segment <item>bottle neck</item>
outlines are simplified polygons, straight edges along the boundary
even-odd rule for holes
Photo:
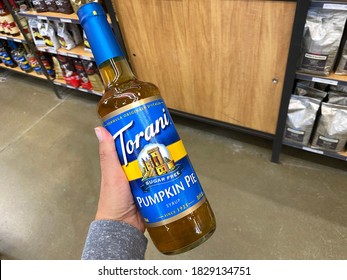
[[[116,57],[118,58],[113,58],[106,61],[99,65],[100,74],[104,83],[105,87],[116,86],[135,79],[135,77],[128,63],[124,57]]]

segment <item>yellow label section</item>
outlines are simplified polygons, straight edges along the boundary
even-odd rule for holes
[[[187,155],[187,153],[183,144],[182,140],[180,140],[166,147],[168,150],[173,160],[176,162],[181,159]],[[129,181],[135,180],[143,177],[137,160],[133,160],[135,161],[130,162],[127,166],[123,165],[123,170],[124,170]]]

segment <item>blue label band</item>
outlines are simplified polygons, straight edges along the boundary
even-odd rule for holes
[[[113,136],[120,161],[129,181],[136,204],[148,226],[152,227],[167,224],[185,216],[199,207],[205,200],[205,195],[182,142],[176,130],[168,110],[160,96],[153,96],[126,106],[112,113],[104,118],[104,126]]]

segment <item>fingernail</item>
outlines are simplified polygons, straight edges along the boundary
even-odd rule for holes
[[[96,136],[97,136],[99,142],[102,142],[103,138],[102,131],[101,132],[100,128],[96,127],[97,128],[94,128]]]

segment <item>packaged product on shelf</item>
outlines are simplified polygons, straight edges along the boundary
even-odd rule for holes
[[[46,5],[45,0],[32,0],[32,4],[34,9],[35,9],[35,11],[39,13],[42,12],[47,12],[48,10]]]
[[[0,3],[0,33],[5,34],[5,31],[3,25],[3,21],[4,21],[3,17],[5,14],[5,5],[1,0]]]
[[[329,95],[329,98],[328,103],[333,104],[341,105],[346,106],[347,106],[347,94],[342,92],[336,92],[330,91],[328,97]]]
[[[332,85],[331,84],[330,89],[333,91],[341,92],[343,93],[347,93],[347,86],[339,85],[336,86]]]
[[[13,18],[11,14],[8,10],[4,3],[1,0],[0,3],[0,21],[2,32],[7,35],[16,36],[20,35],[20,31]]]
[[[298,80],[298,83],[304,85],[314,88],[315,86],[315,82],[303,80]]]
[[[57,12],[63,13],[66,14],[70,14],[74,12],[74,11],[69,0],[55,0],[55,1],[57,8]]]
[[[1,34],[5,34],[5,31],[3,25],[3,18],[0,13],[0,32]]]
[[[67,30],[69,31],[72,36],[75,43],[77,45],[81,44],[83,41],[83,40],[80,29],[78,27],[76,24],[69,23],[67,26]]]
[[[3,62],[5,66],[13,68],[17,67],[17,63],[15,61],[12,57],[6,41],[2,41],[1,39],[0,44],[0,58],[2,62]]]
[[[27,59],[30,65],[34,70],[37,74],[42,75],[42,71],[41,67],[33,53],[28,53],[27,55]]]
[[[79,87],[80,85],[80,79],[76,69],[75,70],[74,64],[72,58],[66,56],[58,55],[57,56],[60,65],[61,71],[62,69],[64,79],[67,84],[72,86],[75,87]]]
[[[63,48],[67,50],[69,50],[73,49],[76,45],[72,37],[68,31],[67,28],[67,24],[62,22],[55,22],[56,26],[58,39],[61,46]]]
[[[327,92],[308,86],[300,82],[298,83],[297,83],[294,93],[295,95],[306,96],[311,98],[315,98],[321,101],[327,96]]]
[[[305,85],[310,87],[316,89],[327,92],[328,90],[329,85],[328,84],[320,83],[309,81],[302,80],[298,80],[298,84]]]
[[[84,49],[85,51],[92,52],[87,38],[85,33],[83,30],[83,35]]]
[[[80,78],[81,83],[80,86],[85,89],[90,90],[94,89],[93,88],[88,78],[88,76],[83,66],[83,65],[82,61],[78,59],[75,59],[73,60],[75,68]]]
[[[20,31],[13,18],[11,14],[9,14],[3,17],[5,20],[3,22],[3,26],[5,30],[5,33],[10,34],[12,36],[18,36],[20,35]]]
[[[29,28],[28,21],[26,17],[18,16],[19,21],[22,26],[23,30],[27,36],[30,41],[32,38],[32,36]]]
[[[320,8],[310,8],[307,15],[304,31],[303,40],[299,62],[298,70],[302,72],[319,75],[329,75],[333,68],[338,50],[341,40],[347,16],[347,11],[339,10],[332,10]]]
[[[52,58],[55,74],[56,79],[62,79],[64,78],[63,73],[61,69],[60,64],[56,56],[52,56]]]
[[[8,43],[11,49],[12,49],[11,54],[13,58],[22,70],[28,73],[32,71],[33,70],[30,65],[26,57],[26,53],[24,48],[16,43],[12,41],[9,41]]]
[[[56,12],[58,9],[56,5],[55,0],[44,0],[48,11],[52,12]]]
[[[29,11],[32,6],[29,0],[28,1],[26,0],[15,0],[15,2],[20,12],[22,12]]]
[[[288,112],[285,129],[284,138],[288,141],[295,142],[304,145],[308,145],[312,132],[312,131],[320,105],[321,101],[319,99],[303,96],[296,95],[292,95],[289,103]]]
[[[36,46],[39,47],[45,46],[45,43],[43,38],[41,34],[40,35],[39,26],[39,20],[35,18],[29,18],[28,20],[29,28],[30,28],[33,39]]]
[[[42,74],[42,70],[40,65],[36,57],[32,52],[28,45],[24,43],[21,45],[24,47],[26,55],[27,60],[32,69],[34,69],[35,72],[40,75]]]
[[[336,68],[335,74],[340,75],[347,75],[347,41],[345,41],[342,53]]]
[[[324,150],[335,152],[339,152],[343,151],[347,141],[347,107],[339,105],[326,103],[322,103],[321,114],[316,131],[315,131],[312,143],[312,147],[319,149]]]
[[[92,85],[93,89],[94,90],[101,93],[104,92],[104,87],[102,82],[101,79],[98,68],[95,62],[86,60],[81,60],[84,68]]]
[[[38,23],[38,25],[39,31],[45,43],[45,46],[52,50],[58,50],[60,47],[59,41],[54,28],[54,24],[49,21],[43,20]]]
[[[46,70],[48,75],[52,77],[55,77],[55,72],[53,66],[52,58],[50,54],[42,53],[44,52],[39,52],[40,59]]]

